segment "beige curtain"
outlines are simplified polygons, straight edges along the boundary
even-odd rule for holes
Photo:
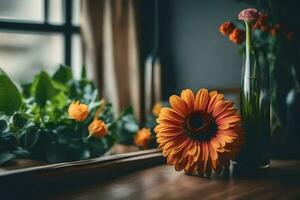
[[[136,5],[136,0],[82,0],[81,24],[84,52],[84,57],[85,63],[88,69],[89,76],[95,81],[100,91],[100,95],[112,103],[116,112],[119,112],[127,106],[131,104],[134,108],[137,118],[140,119],[141,115],[141,94],[140,73],[137,37],[137,30],[135,13]]]

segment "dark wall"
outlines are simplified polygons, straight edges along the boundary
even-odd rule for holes
[[[163,80],[164,78],[164,98],[167,98],[170,94],[179,93],[182,89],[189,88],[196,90],[201,87],[214,88],[236,88],[240,86],[240,81],[242,62],[242,58],[238,53],[238,49],[237,45],[233,44],[225,37],[220,34],[218,30],[220,25],[225,21],[236,18],[240,10],[249,6],[232,0],[160,0],[160,33],[161,37],[160,48],[160,53],[164,69]]]

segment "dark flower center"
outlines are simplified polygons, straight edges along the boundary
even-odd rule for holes
[[[194,112],[189,115],[188,116],[185,121],[185,131],[188,136],[194,139],[203,141],[208,140],[210,140],[215,134],[217,130],[217,127],[213,118],[211,115],[205,112],[201,111],[196,111],[198,112]]]

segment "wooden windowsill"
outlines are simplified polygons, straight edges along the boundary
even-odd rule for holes
[[[13,165],[9,165],[4,167],[0,167],[0,193],[1,197],[11,197],[11,195],[18,195],[16,197],[27,198],[36,193],[42,194],[47,193],[50,191],[56,192],[68,190],[69,187],[73,188],[79,188],[84,185],[106,180],[110,180],[113,178],[127,174],[134,171],[146,168],[164,163],[165,161],[160,151],[156,149],[150,149],[152,150],[147,150],[97,158],[78,161],[53,164],[47,164],[43,162],[34,162],[26,160],[19,160]],[[16,187],[16,182],[19,187]]]

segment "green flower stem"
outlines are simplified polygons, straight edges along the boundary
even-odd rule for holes
[[[298,81],[296,72],[295,67],[294,65],[291,66],[292,76],[293,77],[295,84],[295,89],[298,91],[300,91],[300,86],[299,81]]]
[[[250,76],[251,72],[251,54],[250,56],[251,50],[251,28],[249,23],[245,21],[246,29],[246,45],[245,62],[245,67],[244,65],[245,72],[244,72],[245,74]],[[250,85],[247,79],[244,79],[244,84],[243,82],[244,87],[246,86],[245,91],[246,89],[247,96],[251,97],[252,95],[250,94],[251,88],[251,83]],[[252,77],[247,77],[250,78]]]
[[[85,145],[92,136],[92,134],[89,134],[88,136],[83,139],[83,143],[84,141]]]
[[[125,114],[125,110],[123,110],[115,120],[111,123],[107,125],[108,129],[110,129],[110,127],[114,126],[126,113]]]

